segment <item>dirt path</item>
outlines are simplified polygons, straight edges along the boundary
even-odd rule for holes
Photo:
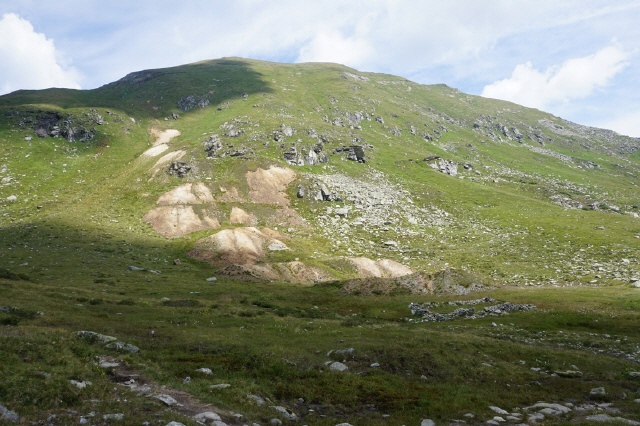
[[[98,360],[103,366],[109,363],[109,367],[105,368],[108,376],[112,381],[119,384],[140,396],[144,396],[157,399],[163,403],[172,410],[182,415],[192,418],[201,413],[212,412],[218,414],[223,420],[225,424],[231,426],[245,424],[237,419],[236,413],[222,409],[211,404],[207,404],[199,400],[189,393],[181,390],[175,389],[165,386],[160,386],[138,372],[125,366],[121,361],[109,356],[103,356]]]

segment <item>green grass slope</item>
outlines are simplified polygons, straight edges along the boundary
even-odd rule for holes
[[[515,104],[468,95],[443,85],[427,86],[389,75],[364,73],[336,64],[277,64],[232,57],[165,69],[141,71],[94,90],[20,91],[0,97],[0,308],[0,403],[34,424],[56,414],[60,424],[76,423],[82,415],[94,424],[107,423],[104,414],[125,413],[127,424],[175,420],[194,425],[190,410],[214,405],[228,424],[243,424],[232,412],[262,424],[279,415],[269,405],[288,407],[307,424],[419,424],[424,417],[442,424],[473,412],[476,424],[493,418],[490,405],[521,413],[536,402],[583,404],[612,403],[627,419],[640,420],[639,382],[630,372],[638,371],[638,292],[630,284],[640,278],[640,140],[582,126]],[[179,238],[164,238],[142,219],[162,194],[186,183],[204,183],[217,198],[216,213],[223,229],[239,228],[227,218],[234,206],[254,214],[257,226],[275,229],[286,237],[290,251],[269,254],[268,262],[301,262],[329,271],[337,280],[306,287],[286,282],[246,282],[218,275],[218,268],[186,256],[199,241],[218,230],[201,230]],[[466,271],[496,285],[490,292],[465,296],[348,291],[353,271],[340,259],[359,256],[397,261],[427,275],[449,268]],[[441,324],[410,321],[408,304],[478,298],[488,295],[505,302],[536,304],[538,310]],[[283,219],[274,204],[250,202],[246,173],[274,166],[293,168],[297,177],[285,190],[298,221]],[[155,132],[175,128],[181,134],[168,142],[167,152],[179,152],[191,169],[182,179],[155,165],[160,158],[141,155],[154,144]],[[193,399],[181,410],[115,384],[126,373]],[[93,330],[139,346],[140,353],[122,352],[76,338],[77,330]],[[285,152],[307,153],[320,144],[329,162],[293,166],[284,161]],[[341,195],[342,201],[317,201],[311,194],[319,181]],[[548,424],[583,422],[594,407],[547,419]],[[227,155],[208,158],[202,143],[217,134]],[[97,356],[115,357],[125,366],[109,373],[94,364]],[[347,160],[343,147],[362,146],[366,163]],[[348,372],[330,371],[328,361],[345,362]],[[270,399],[264,407],[255,404],[248,394]],[[69,381],[90,380],[92,385],[80,390]],[[589,391],[603,385],[607,396],[590,396]],[[239,192],[236,200],[223,198],[232,187]],[[556,374],[579,368],[579,378]],[[196,372],[202,366],[213,369],[212,377]],[[232,385],[221,390],[209,387],[222,382]],[[299,186],[307,190],[304,198],[295,196]],[[353,353],[328,352],[353,347]],[[350,212],[346,217],[334,213],[343,208]]]

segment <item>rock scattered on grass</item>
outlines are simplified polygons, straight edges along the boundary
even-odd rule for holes
[[[282,406],[270,406],[270,408],[278,412],[281,416],[287,420],[295,421],[299,418],[296,414]]]
[[[329,369],[335,371],[343,372],[348,370],[348,366],[340,362],[334,362],[329,365]]]
[[[215,412],[207,411],[208,412],[203,412],[195,415],[194,418],[196,421],[201,423],[206,424],[210,422],[218,421],[222,421],[221,417],[216,413]]]
[[[167,394],[159,394],[154,396],[155,399],[157,399],[162,402],[166,405],[168,406],[181,405],[176,399],[171,396]]]
[[[17,413],[14,412],[2,405],[0,405],[0,419],[12,423],[18,423],[20,419]]]

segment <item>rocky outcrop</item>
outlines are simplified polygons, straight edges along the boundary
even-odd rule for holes
[[[430,167],[443,173],[452,176],[456,176],[458,172],[458,164],[450,160],[443,159],[439,157],[428,157],[423,161],[429,163]]]
[[[365,163],[366,161],[365,151],[365,147],[361,145],[351,145],[353,146],[339,147],[334,149],[334,153],[338,154],[343,153],[341,154],[346,154],[346,159],[353,161],[356,161],[360,163]]]
[[[322,152],[322,144],[318,144],[312,148],[303,149],[299,152],[295,146],[293,146],[283,154],[283,157],[288,164],[296,166],[311,165],[323,164],[327,163],[329,159],[326,153]]]
[[[223,147],[222,142],[220,138],[216,133],[207,139],[203,144],[204,149],[207,157],[213,157],[217,156],[220,151],[221,151]]]
[[[168,168],[168,172],[170,175],[174,175],[180,178],[182,178],[191,170],[191,166],[184,162],[179,161],[175,161],[171,163],[170,164]]]
[[[17,121],[17,126],[32,129],[35,135],[40,138],[52,137],[65,139],[70,142],[88,142],[93,140],[98,133],[96,126],[107,124],[103,116],[95,109],[89,109],[87,112],[79,114],[65,114],[55,111],[38,110],[32,111],[18,111],[8,114],[8,118]]]
[[[203,108],[209,105],[209,101],[208,96],[204,95],[200,95],[192,94],[182,98],[177,102],[177,106],[181,111],[186,112],[191,110],[197,107]]]

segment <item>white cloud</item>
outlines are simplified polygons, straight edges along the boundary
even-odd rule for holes
[[[640,111],[637,111],[608,119],[596,125],[602,128],[611,129],[623,135],[640,138]]]
[[[334,30],[329,30],[316,33],[308,44],[301,47],[297,62],[332,62],[357,66],[365,61],[373,53],[373,49],[369,44],[366,39],[355,37],[345,37],[340,31]]]
[[[80,88],[78,73],[72,68],[61,65],[53,40],[47,39],[45,35],[36,32],[30,22],[13,13],[6,13],[0,20],[0,94],[6,93],[20,89],[40,89],[52,87]]]
[[[587,97],[593,94],[596,90],[609,84],[613,77],[627,66],[631,53],[624,50],[617,44],[613,44],[585,57],[568,59],[560,65],[550,67],[544,71],[536,70],[530,62],[517,65],[510,77],[485,86],[482,92],[482,96],[510,101],[527,106],[541,109],[548,108],[553,105]]]

